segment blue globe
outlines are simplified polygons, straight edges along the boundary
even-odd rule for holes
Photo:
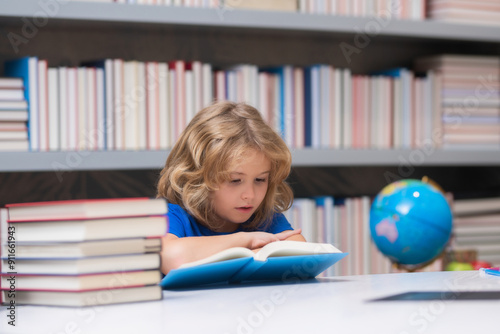
[[[443,194],[436,187],[418,180],[408,179],[392,183],[382,189],[373,201],[370,212],[370,230],[373,241],[379,250],[393,262],[399,265],[418,266],[431,261],[441,253],[448,242],[452,231],[452,215],[451,210]]]

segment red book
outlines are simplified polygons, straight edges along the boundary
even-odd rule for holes
[[[134,217],[156,215],[165,215],[168,210],[166,201],[162,199],[138,198],[120,198],[116,199],[88,199],[59,201],[39,202],[10,204],[6,205],[9,211],[9,222],[34,221],[65,220],[74,220],[104,218],[119,217]]]

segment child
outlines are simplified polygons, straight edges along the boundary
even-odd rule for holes
[[[228,248],[242,246],[255,251],[271,242],[281,240],[291,240],[306,241],[298,229],[294,231],[282,213],[290,207],[293,200],[292,190],[285,182],[291,167],[291,154],[283,140],[265,123],[256,109],[246,104],[226,102],[218,102],[200,111],[189,124],[182,134],[170,153],[161,174],[158,185],[158,197],[165,197],[169,203],[169,233],[163,238],[162,259],[162,271],[166,273],[184,263],[201,259]]]

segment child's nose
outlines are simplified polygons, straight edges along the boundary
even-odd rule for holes
[[[242,194],[242,198],[246,200],[251,199],[253,199],[255,192],[253,185],[250,185],[245,188]]]

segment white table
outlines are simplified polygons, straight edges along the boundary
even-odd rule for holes
[[[81,308],[44,307],[40,306],[18,306],[16,310],[16,327],[9,326],[6,307],[1,305],[0,318],[0,333],[58,334],[91,333],[139,333],[143,334],[158,333],[215,333],[219,334],[232,333],[256,334],[261,333],[387,333],[403,334],[424,333],[500,333],[497,320],[500,313],[500,300],[452,300],[444,299],[420,301],[394,301],[372,302],[371,299],[412,291],[446,291],[446,298],[459,297],[461,292],[472,291],[500,290],[500,277],[480,277],[478,272],[465,272],[442,272],[333,277],[289,284],[270,284],[246,285],[184,291],[164,291],[164,298],[160,301]]]

